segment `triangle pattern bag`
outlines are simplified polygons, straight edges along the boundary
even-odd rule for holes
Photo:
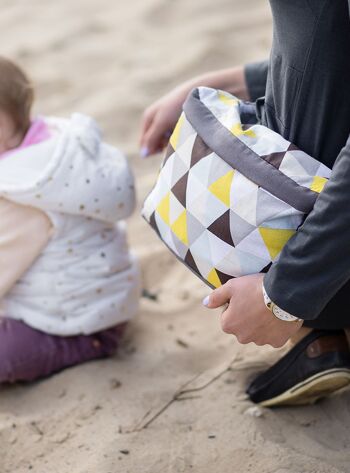
[[[182,114],[174,130],[155,186],[144,203],[142,215],[172,252],[189,268],[212,288],[218,287],[232,278],[266,271],[279,256],[283,247],[295,233],[311,209],[331,174],[331,170],[296,147],[277,133],[256,122],[255,105],[244,102],[224,91],[201,87],[191,91],[184,105]]]

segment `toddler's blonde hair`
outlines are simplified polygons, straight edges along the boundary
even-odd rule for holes
[[[25,73],[20,67],[10,60],[4,57],[0,56],[0,110],[8,114],[13,121],[17,132],[25,133],[30,126],[31,116],[31,110],[34,98],[34,89],[31,82]]]

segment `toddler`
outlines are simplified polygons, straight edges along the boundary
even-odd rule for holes
[[[87,116],[75,114],[69,119],[39,117],[31,119],[33,88],[23,71],[9,60],[0,57],[0,296],[1,300],[0,337],[0,382],[30,381],[79,363],[114,354],[126,323],[137,313],[139,298],[139,277],[136,262],[128,250],[123,220],[133,212],[135,201],[134,181],[126,159],[117,149],[102,142],[100,132],[95,122]]]

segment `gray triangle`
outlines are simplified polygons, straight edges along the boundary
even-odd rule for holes
[[[256,227],[247,222],[231,210],[230,213],[230,225],[231,235],[235,246],[254,230],[256,229]]]
[[[256,222],[258,226],[285,211],[291,208],[289,205],[276,198],[260,188],[259,187],[258,192],[256,212]]]
[[[178,239],[176,235],[173,233],[171,233],[172,239],[178,253],[178,255],[181,259],[185,259],[186,255],[188,251],[188,247]]]
[[[206,229],[206,227],[197,220],[191,213],[187,211],[186,213],[187,225],[187,233],[189,245],[190,247]]]
[[[289,153],[294,157],[303,168],[306,172],[308,174],[311,176],[315,176],[319,167],[320,163],[309,156],[307,155],[303,152],[299,150],[293,150],[293,151]]]

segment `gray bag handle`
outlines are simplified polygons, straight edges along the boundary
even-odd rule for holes
[[[256,184],[302,213],[307,214],[312,210],[319,194],[310,189],[299,185],[298,184],[252,150],[220,123],[212,113],[200,100],[198,89],[194,89],[189,95],[184,104],[183,109],[188,120],[206,145],[228,164]]]

